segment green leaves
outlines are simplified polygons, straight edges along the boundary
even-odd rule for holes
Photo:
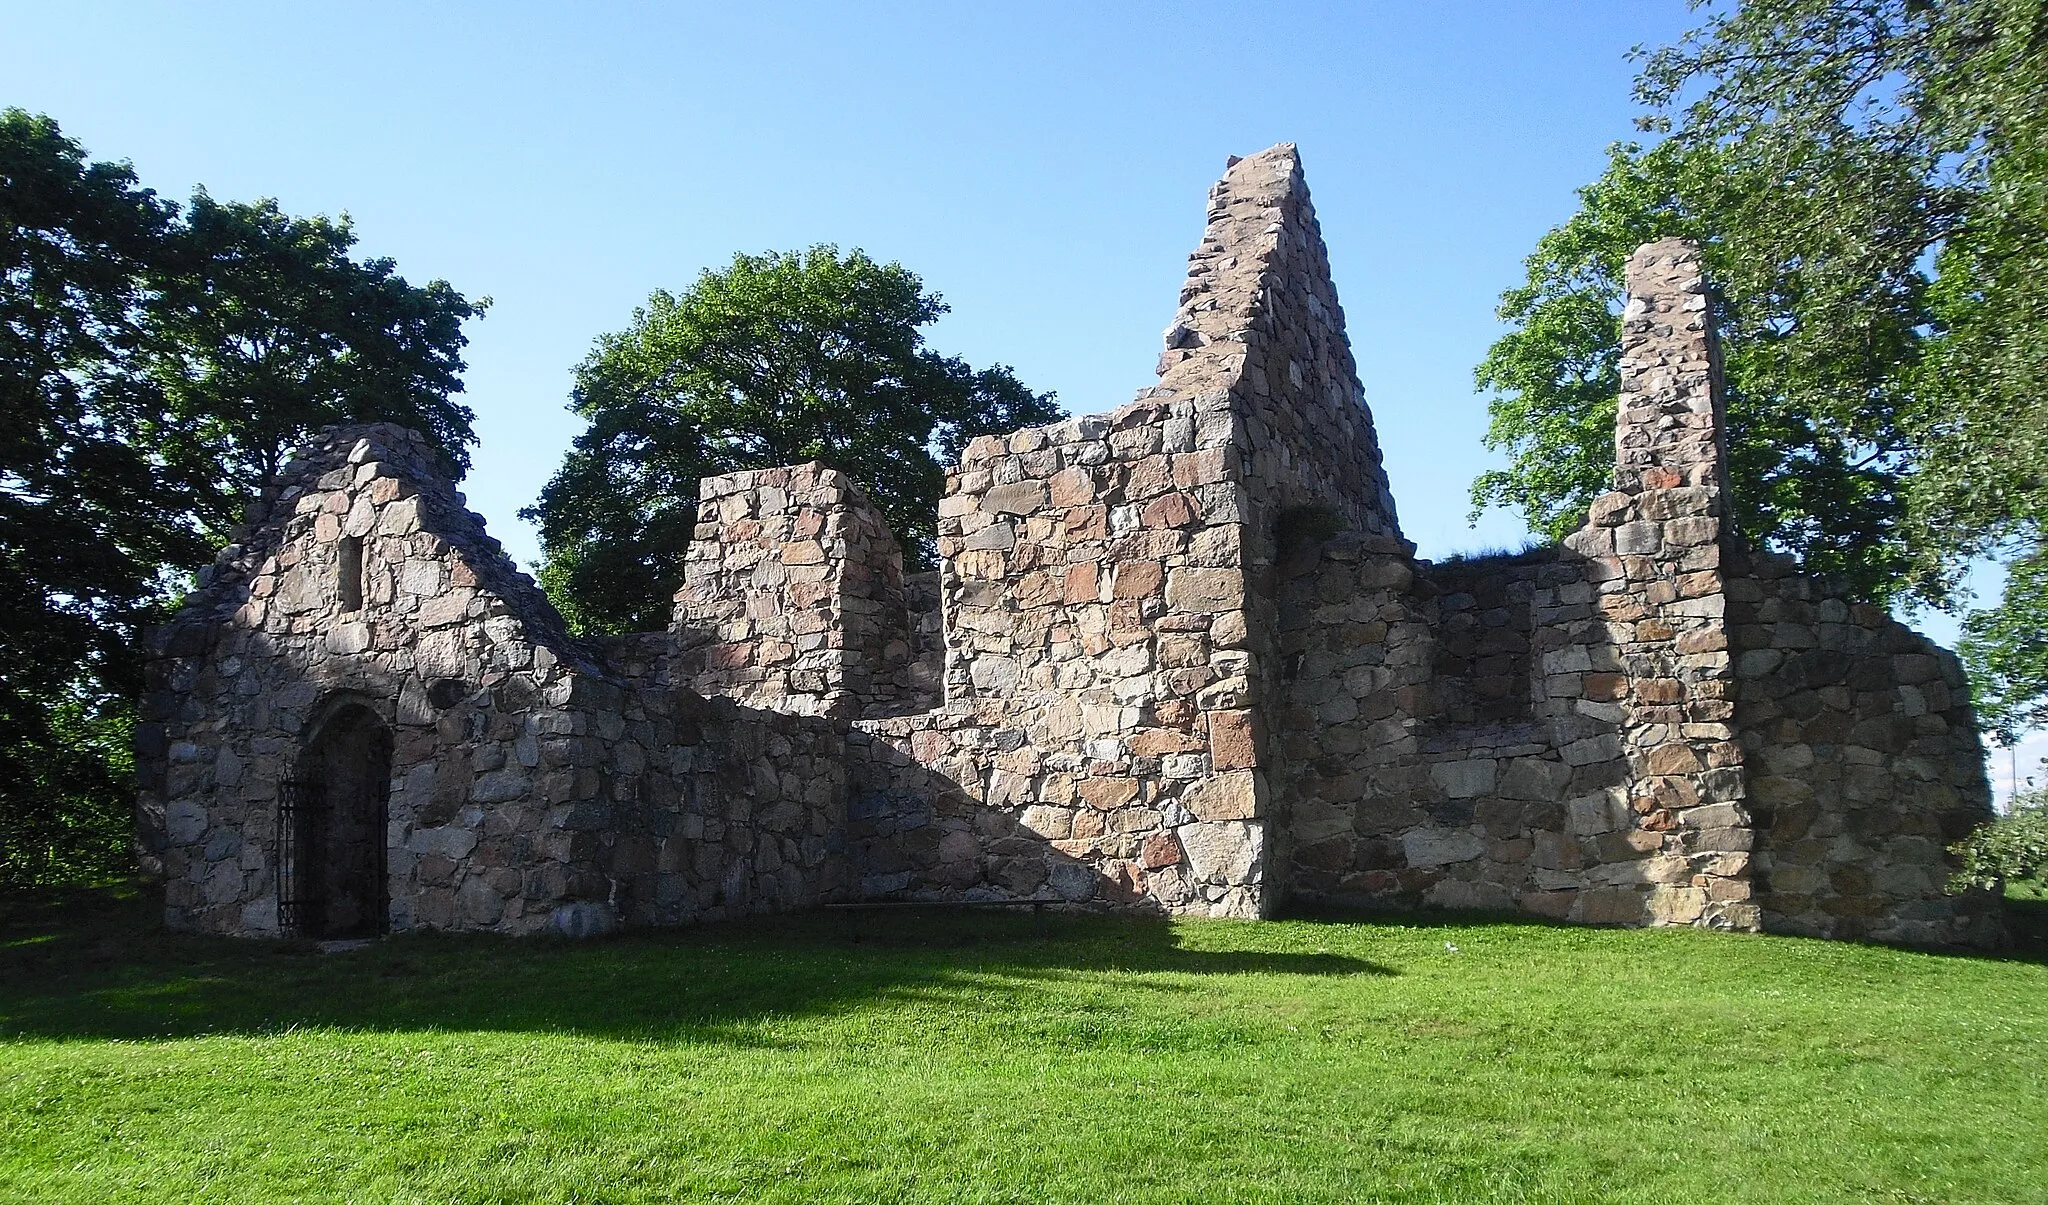
[[[527,517],[539,524],[547,560],[539,577],[560,610],[580,632],[654,631],[666,626],[695,516],[697,481],[702,476],[818,460],[851,474],[889,521],[913,565],[928,564],[944,468],[974,435],[1051,421],[1060,415],[1050,395],[1032,394],[1002,365],[980,370],[925,348],[920,330],[948,309],[902,266],[819,245],[799,254],[736,255],[729,268],[706,272],[681,296],[657,290],[624,331],[603,335],[578,371],[570,408],[591,423]]]
[[[1533,528],[1556,540],[1580,525],[1589,502],[1610,487],[1624,261],[1640,243],[1676,234],[1701,241],[1716,283],[1750,279],[1738,266],[1751,243],[1717,231],[1720,155],[1669,141],[1649,150],[1628,144],[1613,145],[1603,177],[1580,191],[1581,211],[1542,239],[1528,262],[1528,280],[1504,294],[1499,316],[1516,327],[1494,344],[1475,374],[1479,386],[1494,392],[1487,446],[1510,453],[1510,467],[1482,475],[1473,483],[1473,506],[1505,505],[1520,508]],[[1889,416],[1906,401],[1883,356],[1822,353],[1809,333],[1826,322],[1814,312],[1828,306],[1789,270],[1738,293],[1723,283],[1717,309],[1724,356],[1735,527],[1754,544],[1796,553],[1815,571],[1842,576],[1864,597],[1880,598],[1904,588],[1897,423]],[[1913,316],[1892,313],[1883,330],[1893,337]],[[1850,391],[1865,399],[1862,409],[1841,407],[1835,399]]]
[[[1581,193],[1581,211],[1538,243],[1526,284],[1505,294],[1501,317],[1515,325],[1479,368],[1479,383],[1496,391],[1489,445],[1510,452],[1511,465],[1474,482],[1474,506],[1516,505],[1546,534],[1562,535],[1606,480],[1607,365],[1615,347],[1619,259],[1646,237],[1680,234],[1702,239],[1718,290],[1728,389],[1733,519],[1750,543],[1797,554],[1810,572],[1839,576],[1858,597],[1959,606],[1958,575],[1969,559],[1990,553],[2039,560],[2048,512],[2048,70],[2048,3],[2043,0],[1743,0],[1676,44],[1644,54],[1635,94],[1651,109],[1641,125],[1671,134],[1654,148],[1614,147],[1605,175]],[[1967,645],[1983,704],[2005,715],[2040,714],[2048,673],[2016,642],[2038,603],[2039,576],[2018,572],[1998,611],[1972,620]]]
[[[371,419],[395,422],[424,432],[441,444],[456,472],[467,470],[473,412],[451,398],[461,391],[462,322],[482,314],[486,303],[471,303],[440,280],[418,289],[399,277],[388,258],[357,262],[347,254],[356,241],[348,220],[290,218],[270,199],[251,204],[216,202],[202,190],[196,194],[159,260],[158,292],[150,307],[151,370],[169,405],[162,445],[216,501],[216,515],[251,482],[270,474],[304,434],[330,424]]]
[[[393,420],[429,431],[460,467],[472,437],[469,411],[450,399],[460,389],[462,322],[482,311],[442,282],[412,287],[385,260],[353,261],[348,223],[288,217],[272,202],[221,204],[200,191],[184,212],[141,187],[126,164],[93,163],[49,118],[0,110],[0,415],[0,603],[9,621],[0,627],[0,883],[38,880],[122,861],[130,814],[125,756],[144,627],[165,615],[175,592],[229,535],[243,503],[288,448],[323,424]]]
[[[2014,745],[2030,729],[2048,727],[2048,698],[2042,684],[2048,683],[2048,553],[2037,536],[2030,554],[2011,563],[2000,605],[1967,616],[1960,651],[1971,672],[1974,701],[1979,723],[2003,745]]]
[[[2048,871],[2048,795],[2036,790],[2016,798],[2011,812],[1986,823],[1950,849],[1963,863],[1947,888],[1957,893],[1971,888],[2000,889],[2007,882],[2039,877]]]

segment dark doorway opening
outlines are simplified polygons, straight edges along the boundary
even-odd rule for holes
[[[381,935],[388,927],[387,831],[392,745],[389,729],[366,707],[350,704],[332,713],[319,725],[300,758],[296,776],[285,785],[280,802],[279,863],[280,926],[288,935],[324,939],[360,938]]]

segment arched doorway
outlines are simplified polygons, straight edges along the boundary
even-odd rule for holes
[[[387,838],[392,745],[389,729],[368,707],[348,703],[332,711],[314,729],[280,801],[279,864],[280,927],[289,935],[325,939],[369,937],[385,933],[388,923]]]

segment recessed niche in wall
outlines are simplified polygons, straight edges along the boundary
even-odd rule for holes
[[[364,542],[360,537],[343,537],[339,542],[339,563],[338,592],[341,611],[348,612],[360,610],[363,604]]]

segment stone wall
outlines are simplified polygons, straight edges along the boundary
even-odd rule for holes
[[[1635,832],[1661,836],[1645,860],[1648,874],[1665,880],[1649,893],[1650,913],[1659,920],[1752,928],[1759,922],[1750,887],[1751,821],[1745,809],[1741,746],[1734,741],[1722,557],[1725,454],[1719,358],[1699,251],[1689,243],[1669,240],[1640,247],[1627,264],[1629,296],[1622,318],[1621,386],[1617,420],[1615,490],[1594,502],[1589,524],[1564,542],[1568,551],[1586,558],[1588,575],[1597,582],[1596,608],[1621,662],[1619,738],[1627,761],[1625,784]]]
[[[1248,502],[1268,512],[1246,522],[1261,543],[1270,538],[1278,509],[1314,505],[1327,508],[1343,528],[1372,536],[1400,535],[1369,408],[1365,405],[1320,230],[1294,145],[1282,144],[1248,158],[1235,158],[1209,196],[1206,228],[1191,260],[1176,313],[1166,333],[1155,396],[1197,398],[1221,391],[1229,394],[1232,423],[1226,478],[1244,488]]]
[[[1629,261],[1614,485],[1560,547],[1428,564],[1401,535],[1297,155],[1286,145],[1233,163],[1215,189],[1153,386],[1115,411],[970,441],[939,506],[936,574],[904,577],[897,542],[849,478],[817,463],[707,478],[672,631],[578,642],[490,540],[417,437],[389,426],[330,430],[268,487],[248,529],[158,643],[140,736],[145,840],[165,876],[173,926],[278,933],[278,804],[287,784],[349,760],[323,734],[344,730],[388,764],[389,925],[583,932],[623,921],[666,924],[843,898],[1001,899],[1224,916],[1266,916],[1286,900],[1517,910],[1579,922],[1684,925],[1924,942],[1994,941],[1982,899],[1942,896],[1947,843],[1989,812],[1980,751],[1955,660],[1883,616],[1742,547],[1723,523],[1727,486],[1717,351],[1698,252],[1683,242],[1650,243]]]
[[[1229,915],[1261,915],[1273,902],[1275,818],[1262,755],[1261,697],[1270,689],[1274,528],[1283,509],[1313,506],[1366,530],[1391,531],[1393,511],[1298,159],[1290,145],[1233,163],[1210,197],[1207,222],[1167,335],[1158,384],[1116,412],[971,442],[939,510],[947,643],[946,712],[909,723],[871,727],[879,755],[855,775],[857,808],[879,827],[870,882],[920,890],[1029,893],[1077,865],[1095,871],[1094,898]],[[973,817],[920,808],[918,780],[933,776],[957,790]],[[917,878],[926,853],[935,877]]]
[[[1335,529],[1382,541],[1405,556],[1414,550],[1401,538],[1371,416],[1358,381],[1322,237],[1295,149],[1285,144],[1233,163],[1211,194],[1207,229],[1195,254],[1161,365],[1161,389],[1184,392],[1221,386],[1227,393],[1233,425],[1225,470],[1239,497],[1239,554],[1245,587],[1243,616],[1245,680],[1242,703],[1253,739],[1253,786],[1267,851],[1259,893],[1268,912],[1285,898],[1294,832],[1285,798],[1274,795],[1271,714],[1284,692],[1276,635],[1280,621],[1276,567],[1283,546],[1310,541]]]
[[[1985,818],[1988,793],[1982,748],[1969,707],[1967,685],[1957,658],[1867,604],[1847,604],[1827,583],[1799,576],[1786,558],[1737,556],[1729,583],[1729,637],[1735,661],[1736,722],[1748,769],[1749,805],[1756,833],[1755,880],[1767,927],[1803,935],[1925,944],[1988,944],[1997,938],[1998,923],[1988,899],[1943,897],[1941,887],[1956,868],[1944,850]]]
[[[972,441],[941,505],[939,537],[946,622],[946,707],[927,715],[859,725],[877,741],[876,756],[856,772],[856,799],[910,798],[927,776],[977,809],[943,836],[907,836],[942,854],[923,890],[1031,892],[1065,866],[1086,866],[1096,881],[1083,898],[1146,899],[1157,905],[1251,915],[1258,901],[1246,888],[1259,858],[1242,640],[1242,574],[1232,567],[1238,542],[1236,490],[1223,476],[1228,404],[1150,397],[1111,414]]]
[[[1302,899],[1524,910],[1588,920],[1642,919],[1646,888],[1634,863],[1644,852],[1614,832],[1625,813],[1614,796],[1621,774],[1617,673],[1591,670],[1616,659],[1596,634],[1589,589],[1579,566],[1551,551],[1430,566],[1370,538],[1343,537],[1289,558],[1283,566],[1282,651],[1287,667],[1284,761],[1294,852],[1292,888]]]
[[[564,635],[558,618],[468,512],[419,436],[392,426],[331,429],[286,468],[250,514],[246,542],[227,548],[176,622],[157,632],[138,740],[143,844],[151,866],[163,875],[172,927],[257,934],[278,933],[280,794],[299,776],[322,723],[342,712],[365,713],[389,731],[388,926],[511,930],[608,925],[620,910],[650,920],[799,904],[840,889],[845,863],[827,857],[826,837],[843,827],[843,747],[836,731],[806,731],[795,717],[709,710],[699,698],[610,680]]]
[[[944,690],[945,629],[939,572],[933,570],[903,575],[911,660],[905,676],[906,685],[891,710],[918,711],[927,710],[942,701]]]
[[[1981,751],[1954,660],[1870,607],[1851,608],[1772,558],[1749,558],[1722,525],[1725,467],[1718,362],[1696,250],[1672,241],[1644,246],[1629,263],[1615,490],[1594,502],[1587,525],[1554,550],[1431,566],[1381,538],[1344,536],[1283,563],[1281,647],[1288,704],[1280,722],[1295,892],[1319,900],[1515,909],[1580,921],[1695,925],[1930,942],[1995,940],[1978,900],[1941,894],[1950,866],[1943,846],[1989,814]]]
[[[676,597],[676,624],[683,663],[678,678],[703,693],[791,713],[848,717],[922,708],[937,700],[927,669],[913,655],[899,546],[880,515],[847,475],[814,462],[803,465],[733,473],[701,480],[699,520],[686,556],[684,585]]]

